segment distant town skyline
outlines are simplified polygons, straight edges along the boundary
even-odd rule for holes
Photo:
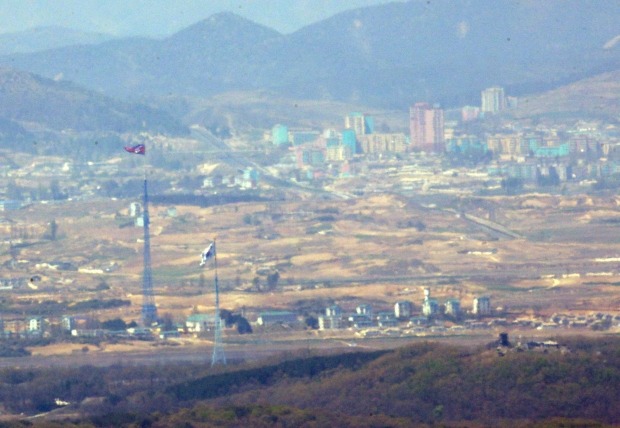
[[[7,0],[0,3],[0,34],[19,32],[40,27],[57,26],[76,30],[109,34],[117,37],[134,36],[160,37],[172,34],[216,13],[229,11],[285,34],[293,32],[305,26],[327,18],[342,11],[390,2],[394,0],[205,0],[183,0],[175,2],[164,0],[133,0],[129,2],[117,0]]]

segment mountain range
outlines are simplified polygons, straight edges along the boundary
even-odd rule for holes
[[[568,98],[556,89],[580,80],[600,86],[620,69],[619,17],[620,7],[616,2],[581,0],[514,1],[510,0],[410,0],[346,11],[287,35],[228,12],[211,16],[164,39],[126,38],[105,40],[106,36],[62,33],[67,37],[47,37],[57,41],[52,50],[32,43],[20,53],[0,55],[1,77],[0,116],[4,119],[2,129],[20,133],[20,127],[33,121],[52,129],[105,129],[128,130],[152,126],[159,131],[182,132],[181,122],[186,124],[206,122],[214,127],[245,122],[250,126],[268,127],[278,120],[262,110],[277,102],[297,106],[305,105],[307,109],[286,108],[297,121],[316,110],[326,112],[325,104],[406,112],[410,104],[423,100],[449,107],[479,103],[481,89],[501,84],[509,95],[526,96],[543,110],[546,102],[538,101],[535,94],[553,89],[552,95]],[[287,120],[287,112],[280,112],[282,122]],[[6,45],[0,37],[0,53]]]
[[[28,53],[58,48],[66,46],[77,45],[89,45],[102,43],[112,39],[113,37],[105,34],[79,31],[56,26],[50,26],[46,27],[37,27],[29,30],[12,33],[0,34],[0,55],[19,53]]]
[[[478,100],[481,89],[498,83],[516,95],[548,89],[586,77],[620,68],[620,44],[609,46],[609,42],[620,33],[617,23],[620,16],[620,6],[615,2],[584,0],[513,1],[509,0],[411,0],[351,10],[285,35],[229,12],[214,15],[164,39],[131,38],[117,39],[94,45],[74,45],[45,51],[1,56],[0,63],[47,77],[72,81],[84,87],[126,99],[148,96],[176,95],[206,97],[229,91],[266,89],[288,97],[352,102],[386,108],[405,108],[416,100],[424,99],[450,106]]]

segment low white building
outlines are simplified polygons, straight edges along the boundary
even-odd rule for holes
[[[40,317],[34,317],[29,319],[28,324],[28,331],[32,333],[41,333],[43,330],[43,319]]]
[[[338,329],[341,328],[342,321],[342,317],[326,316],[319,316],[318,319],[319,329],[322,330]]]
[[[216,324],[216,319],[215,315],[211,314],[191,314],[186,320],[185,325],[188,332],[197,333],[214,330]],[[219,320],[220,324],[222,322],[221,317]]]
[[[287,311],[269,311],[260,313],[257,319],[256,323],[259,325],[288,324],[292,324],[297,323],[297,315],[291,312]]]

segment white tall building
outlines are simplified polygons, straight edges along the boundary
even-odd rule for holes
[[[461,310],[459,301],[455,299],[450,299],[446,301],[445,306],[445,313],[452,316],[457,317],[460,315]]]
[[[364,315],[370,318],[371,318],[373,313],[372,306],[369,304],[361,304],[356,307],[356,313],[360,315]]]
[[[328,317],[341,317],[342,315],[342,308],[338,305],[334,305],[327,307],[325,310],[325,315]]]
[[[407,301],[400,301],[395,303],[394,308],[394,314],[396,318],[407,318],[411,317],[413,306],[411,302]]]
[[[490,302],[490,298],[485,296],[479,297],[474,298],[473,302],[472,313],[478,315],[488,315],[491,313]]]
[[[439,305],[436,299],[430,297],[430,289],[425,287],[424,292],[424,299],[422,307],[422,314],[428,317],[435,315],[439,312]]]
[[[29,319],[28,324],[28,331],[31,333],[41,333],[43,329],[43,319],[40,317],[34,317]]]
[[[492,87],[486,89],[481,92],[481,112],[494,114],[500,112],[506,108],[506,100],[503,88],[499,87]]]

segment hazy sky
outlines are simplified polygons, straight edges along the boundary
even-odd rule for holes
[[[304,26],[328,17],[345,10],[393,1],[394,0],[0,0],[0,33],[16,32],[43,26],[59,26],[74,29],[98,32],[120,36],[132,35],[155,36],[165,36],[173,33],[218,12],[232,11],[253,21],[267,26],[283,33],[289,33]]]

